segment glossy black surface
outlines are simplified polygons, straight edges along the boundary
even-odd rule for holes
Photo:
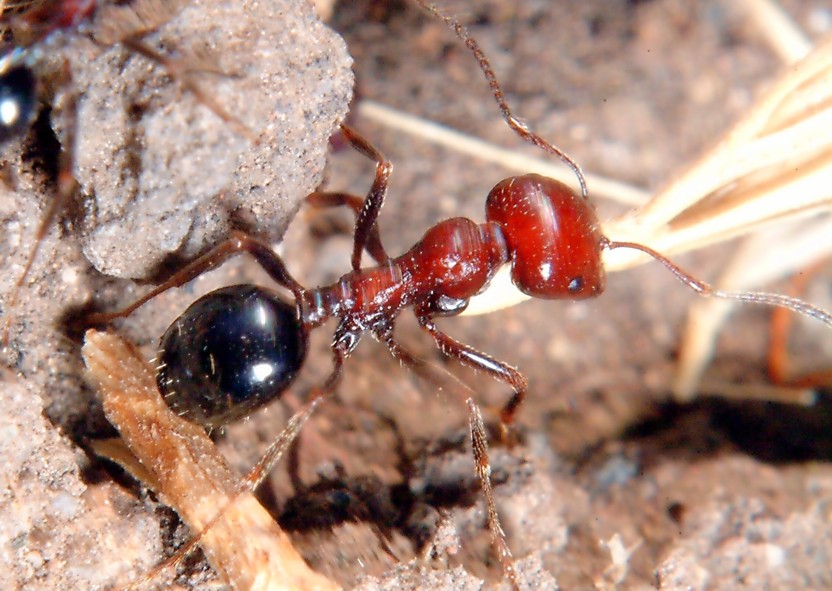
[[[297,319],[295,307],[270,290],[251,285],[239,285],[219,289],[204,296],[191,305],[167,330],[160,343],[157,383],[167,403],[174,411],[190,420],[209,426],[218,426],[247,415],[257,408],[279,397],[295,377],[303,363],[307,348],[306,334]]]
[[[38,105],[37,88],[37,81],[31,69],[22,65],[11,68],[0,77],[0,142],[5,141],[18,134],[30,125],[36,113]]]

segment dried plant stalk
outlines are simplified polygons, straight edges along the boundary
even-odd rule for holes
[[[382,125],[425,140],[434,144],[450,148],[456,152],[469,155],[478,160],[495,164],[509,171],[513,171],[520,174],[537,173],[559,180],[577,190],[579,186],[574,172],[562,163],[543,156],[536,157],[511,149],[500,147],[475,137],[469,136],[440,124],[407,114],[372,100],[364,99],[357,104],[356,109],[359,115]],[[646,191],[602,176],[585,173],[585,177],[594,197],[604,197],[627,205],[640,206],[648,201],[649,195]]]
[[[310,590],[331,591],[340,588],[337,584],[310,569],[283,532],[251,493],[238,494],[238,480],[202,428],[178,417],[168,409],[157,389],[153,370],[134,348],[117,336],[92,330],[87,333],[83,353],[85,362],[98,389],[107,417],[118,429],[127,445],[150,476],[149,486],[153,487],[163,501],[175,510],[194,532],[200,532],[210,523],[212,528],[200,539],[201,546],[212,565],[234,589],[286,591]]]
[[[650,245],[666,254],[694,249],[753,231],[777,221],[832,210],[832,193],[829,188],[832,177],[832,62],[832,37],[817,46],[776,81],[768,92],[761,96],[741,121],[702,158],[641,208],[607,224],[607,232],[622,240],[630,236],[648,236]],[[617,269],[632,265],[634,260],[631,254],[624,252],[609,259],[610,267]]]

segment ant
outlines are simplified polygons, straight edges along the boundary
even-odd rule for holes
[[[0,146],[19,137],[31,127],[38,115],[41,101],[58,94],[58,89],[68,86],[72,77],[67,62],[56,72],[51,72],[49,82],[42,81],[37,73],[39,63],[49,51],[46,44],[54,34],[61,31],[74,30],[86,35],[102,48],[119,44],[161,66],[202,104],[254,145],[259,140],[236,116],[230,114],[193,80],[187,64],[158,52],[141,40],[144,36],[174,16],[177,9],[172,2],[153,3],[146,0],[138,0],[127,6],[112,6],[92,0],[48,0],[44,2],[25,2],[0,14],[0,25],[11,40],[9,49],[0,57]],[[40,248],[57,217],[77,191],[78,185],[73,175],[77,120],[77,96],[72,92],[65,92],[56,100],[63,101],[62,109],[69,114],[64,128],[60,153],[57,157],[54,193],[41,217],[22,269],[5,301],[5,319],[1,338],[3,348],[7,348],[16,305],[21,290],[30,274]]]
[[[89,315],[90,324],[100,324],[123,318],[168,289],[185,284],[237,254],[248,253],[279,286],[292,294],[292,302],[270,289],[253,285],[237,285],[213,291],[194,302],[162,335],[157,356],[157,386],[171,409],[183,417],[212,429],[242,417],[280,397],[295,378],[306,359],[309,333],[331,318],[338,321],[330,346],[333,367],[323,384],[311,392],[306,404],[292,417],[279,442],[244,480],[241,490],[250,491],[264,478],[317,406],[337,389],[345,363],[367,331],[386,346],[394,358],[420,374],[427,372],[424,363],[395,339],[394,324],[401,313],[411,307],[422,330],[429,334],[443,354],[506,383],[513,393],[499,413],[502,440],[512,443],[511,426],[527,392],[527,381],[519,370],[453,338],[438,328],[434,319],[463,313],[471,298],[485,290],[499,268],[510,264],[513,283],[524,293],[535,298],[577,300],[598,297],[606,288],[601,252],[618,248],[635,249],[657,260],[686,285],[703,296],[772,305],[813,317],[832,328],[832,314],[794,298],[775,294],[721,291],[690,275],[655,250],[639,243],[613,241],[603,234],[580,167],[561,150],[524,126],[512,114],[487,58],[463,26],[422,0],[416,0],[421,7],[442,19],[474,54],[506,122],[519,136],[563,160],[577,174],[580,194],[558,181],[536,174],[517,175],[498,182],[485,198],[486,222],[480,223],[461,217],[444,220],[429,228],[419,242],[402,255],[391,258],[381,242],[378,225],[392,167],[379,150],[356,131],[342,124],[341,132],[349,144],[376,164],[375,178],[365,198],[345,193],[315,192],[307,198],[315,207],[349,207],[356,215],[350,271],[334,283],[312,289],[302,286],[289,272],[280,256],[266,243],[240,231],[172,275],[168,280],[120,311]],[[485,500],[488,526],[504,575],[515,591],[521,584],[493,497],[486,428],[474,396],[465,396],[475,467]],[[178,561],[205,534],[206,528],[171,561]],[[361,256],[367,251],[376,265],[362,268]]]

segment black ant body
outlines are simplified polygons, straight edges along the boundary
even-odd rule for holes
[[[75,27],[91,16],[96,6],[95,1],[54,0],[19,13],[3,14],[2,21],[8,28],[15,44],[0,59],[0,144],[8,142],[28,130],[38,113],[41,93],[40,84],[32,63],[38,44],[48,38],[56,30]],[[37,228],[34,241],[21,273],[5,303],[5,320],[2,332],[2,347],[7,347],[13,314],[19,291],[29,275],[40,247],[55,218],[75,191],[75,182],[71,171],[72,165],[70,151],[64,149],[59,157],[57,184],[55,194],[46,209]],[[68,145],[74,144],[74,121],[67,130]]]
[[[92,15],[96,7],[96,0],[51,0],[17,14],[3,15],[3,22],[7,22],[15,41],[16,45],[7,51],[0,60],[0,143],[7,141],[25,131],[33,121],[38,111],[38,81],[31,64],[32,49],[56,30],[74,28]]]
[[[157,383],[169,406],[180,415],[213,428],[241,417],[281,396],[297,375],[306,358],[308,333],[332,317],[339,321],[331,343],[333,369],[321,387],[315,390],[281,437],[291,442],[319,402],[334,391],[341,378],[344,363],[367,331],[385,345],[397,360],[421,373],[424,364],[398,343],[393,335],[396,318],[407,308],[412,308],[421,328],[430,335],[442,353],[507,383],[514,393],[499,414],[504,429],[510,426],[526,394],[526,380],[517,369],[454,339],[435,326],[436,317],[460,315],[472,297],[486,289],[498,268],[510,263],[513,283],[526,294],[536,298],[577,300],[599,296],[606,286],[601,254],[605,249],[634,248],[658,260],[687,285],[704,296],[768,304],[809,315],[832,327],[832,315],[799,300],[773,294],[721,292],[690,276],[660,254],[641,244],[612,241],[603,235],[595,210],[586,197],[586,185],[579,167],[560,150],[525,127],[510,112],[491,67],[477,45],[460,24],[418,0],[419,5],[444,19],[475,55],[508,124],[522,138],[563,159],[576,172],[582,191],[579,195],[559,181],[533,174],[511,177],[497,183],[486,198],[486,221],[480,224],[463,217],[444,220],[431,227],[414,247],[398,257],[389,256],[380,240],[377,222],[386,194],[391,165],[372,144],[346,125],[341,131],[352,146],[376,163],[375,178],[366,198],[340,193],[313,193],[308,200],[317,207],[349,206],[357,215],[350,271],[331,285],[308,289],[297,282],[268,244],[239,232],[174,274],[170,279],[119,312],[91,315],[88,322],[97,324],[123,318],[167,289],[183,285],[235,255],[248,252],[278,285],[292,293],[292,303],[266,288],[249,285],[227,287],[205,295],[187,309],[164,334],[159,345]],[[468,397],[469,424],[476,469],[485,496],[490,531],[506,577],[515,590],[520,583],[493,499],[486,434],[479,408],[473,398]],[[245,483],[254,485],[264,477],[285,447],[261,461]],[[361,268],[361,255],[366,251],[377,265]]]
[[[0,145],[19,137],[29,130],[41,109],[41,103],[54,94],[61,94],[62,110],[68,114],[63,130],[60,152],[57,156],[54,192],[41,218],[23,267],[4,303],[4,322],[1,339],[3,348],[8,345],[17,298],[31,271],[41,246],[58,216],[76,192],[78,185],[73,175],[78,118],[78,98],[73,91],[57,93],[71,82],[72,74],[67,61],[49,76],[50,82],[42,81],[37,63],[46,56],[51,38],[56,32],[72,30],[88,37],[99,47],[104,48],[119,44],[161,66],[189,93],[237,132],[255,145],[258,141],[253,132],[220,105],[193,80],[188,64],[158,52],[143,41],[145,35],[174,16],[177,9],[174,3],[165,1],[153,4],[140,0],[127,6],[108,5],[94,0],[49,0],[38,3],[24,3],[14,11],[10,10],[0,16],[0,26],[4,27],[12,44],[0,59]],[[155,11],[152,18],[130,18],[132,9],[143,17],[150,10]]]

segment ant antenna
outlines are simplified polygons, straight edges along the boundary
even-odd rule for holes
[[[428,3],[423,0],[414,0],[420,7],[445,22],[473,54],[487,81],[504,119],[512,130],[525,140],[554,155],[571,168],[577,177],[581,188],[581,197],[588,198],[587,184],[580,166],[566,153],[529,129],[527,125],[513,115],[505,98],[504,94],[490,63],[477,42],[469,33],[463,25],[453,18],[442,13],[436,5]]]
[[[12,324],[15,318],[15,312],[20,291],[27,280],[33,267],[41,246],[55,219],[76,192],[78,185],[72,173],[77,126],[77,121],[74,117],[70,117],[70,122],[65,129],[65,141],[58,158],[58,170],[56,182],[51,200],[48,204],[37,228],[34,238],[34,245],[31,249],[25,262],[22,272],[15,283],[5,305],[5,320],[0,337],[0,350],[7,351],[9,344]],[[77,108],[77,98],[70,94],[66,108],[71,111]]]
[[[627,248],[641,251],[658,261],[674,274],[680,281],[704,297],[711,297],[748,303],[754,303],[789,309],[794,312],[817,320],[832,328],[832,314],[822,309],[797,298],[779,294],[760,292],[730,292],[716,289],[708,283],[696,278],[684,271],[665,256],[646,246],[638,243],[611,241],[605,238],[600,246],[611,250],[617,248]]]

